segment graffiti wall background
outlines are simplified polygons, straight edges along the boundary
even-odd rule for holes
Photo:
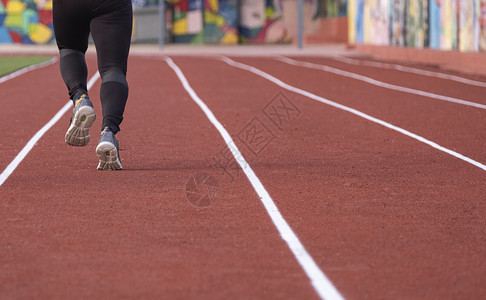
[[[177,0],[171,2],[173,11],[172,12],[172,33],[173,41],[177,43],[187,43],[200,44],[203,40],[203,11],[202,9],[204,4],[203,0]]]
[[[480,13],[480,0],[461,0],[460,2],[459,29],[459,50],[464,51],[479,51],[480,31],[480,25],[479,21]]]
[[[238,5],[237,0],[205,0],[204,11],[204,43],[209,44],[238,44]]]
[[[348,16],[349,42],[379,45],[389,45],[420,48],[428,47],[432,49],[486,52],[486,0],[304,0],[305,28],[306,33],[315,31],[319,18],[328,18]],[[297,0],[166,0],[168,28],[171,43],[216,44],[261,43],[289,43],[296,36]],[[52,0],[0,0],[0,43],[46,44],[54,42],[52,19]],[[159,5],[159,0],[131,0],[135,8]]]
[[[375,16],[369,19],[369,25],[371,29],[369,39],[374,41],[378,44],[383,45],[389,44],[390,38],[388,33],[389,23],[389,16],[388,14],[390,2],[386,0],[375,0],[370,3],[370,16]]]
[[[292,42],[288,27],[293,25],[286,22],[284,15],[284,7],[288,7],[286,11],[295,14],[296,8],[296,0],[165,0],[166,20],[170,19],[168,27],[170,36],[170,42],[174,43],[211,44],[265,43]],[[158,5],[158,0],[132,0],[136,9]],[[306,0],[305,6],[313,6],[315,11],[317,1],[337,1],[335,0]]]
[[[269,43],[290,43],[296,35],[297,21],[297,0],[165,0],[166,16],[166,31],[170,43],[208,44]],[[46,44],[54,42],[54,38],[52,22],[52,0],[0,0],[0,43]],[[347,0],[304,0],[304,31],[309,34],[316,31],[320,18],[341,16],[345,16],[347,12]],[[148,13],[138,14],[135,19],[142,18],[148,14],[152,14],[152,20],[158,12],[156,8],[159,4],[159,0],[131,0],[135,10],[143,10]],[[151,32],[156,32],[157,28],[149,28]],[[142,21],[138,24],[147,24]]]
[[[420,0],[410,0],[406,9],[406,28],[405,45],[409,47],[423,48],[426,45],[428,45],[428,35],[429,30],[428,21],[428,1]]]
[[[297,0],[168,0],[167,9],[171,11],[172,23],[172,42],[179,43],[229,44],[284,43],[291,43],[293,32],[295,36],[296,18],[296,6]],[[338,13],[342,13],[345,0],[304,0],[305,27],[310,29],[320,16],[316,13],[318,6],[324,6],[327,1],[333,1],[342,5],[338,7]],[[198,1],[202,1],[202,10],[199,5],[191,5]]]
[[[479,27],[480,34],[479,43],[480,51],[486,51],[486,0],[480,0],[479,22]]]
[[[270,0],[240,0],[240,14],[239,31],[240,41],[243,43],[267,43],[290,42],[291,38],[288,31],[288,27],[284,21],[283,13],[284,11],[285,0],[276,1]]]
[[[377,45],[388,45],[420,48],[429,47],[434,49],[468,51],[486,51],[486,0],[349,0],[348,6],[349,20],[349,43],[363,43]]]
[[[325,1],[320,2],[317,4],[321,4],[325,5],[325,8],[324,13],[326,17],[338,17],[347,16],[347,0],[327,0]]]
[[[26,0],[22,1],[16,0],[0,0],[0,43],[44,44],[53,43],[54,37],[52,23],[52,4],[51,0]]]

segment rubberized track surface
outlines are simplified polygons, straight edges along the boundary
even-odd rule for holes
[[[163,57],[131,57],[129,68],[130,96],[120,138],[123,172],[97,172],[95,149],[100,124],[99,81],[89,91],[99,117],[91,131],[92,141],[84,149],[65,146],[63,137],[71,115],[69,110],[40,140],[0,188],[0,298],[137,298],[198,299],[257,298],[319,299],[333,294],[327,289],[319,293],[296,254],[281,237],[245,172],[252,169],[314,262],[345,299],[373,299],[472,299],[486,296],[486,168],[486,113],[484,109],[392,90],[320,70],[291,65],[274,58],[232,58],[237,62],[255,67],[290,85],[398,127],[472,160],[476,165],[360,116],[291,91],[256,74],[230,65],[217,57],[171,57],[190,85],[232,137],[235,144],[227,145],[216,128],[190,96]],[[2,83],[0,122],[0,170],[4,170],[37,131],[49,121],[68,100],[56,63]],[[329,66],[392,84],[486,105],[485,88],[427,76],[349,64],[329,58],[292,57],[298,61]],[[94,56],[89,56],[89,70],[96,70]],[[237,164],[243,160],[249,167],[245,171]]]

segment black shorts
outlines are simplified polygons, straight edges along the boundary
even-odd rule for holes
[[[95,43],[98,60],[98,68],[102,74],[106,70],[112,67],[117,67],[122,69],[126,73],[132,30],[133,16],[131,0],[53,0],[53,21],[55,36],[59,50],[64,49],[74,49],[86,53],[90,31]]]

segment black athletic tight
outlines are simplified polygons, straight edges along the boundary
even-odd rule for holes
[[[102,81],[100,95],[102,105],[103,121],[102,129],[107,126],[115,133],[119,131],[119,126],[123,119],[123,115],[128,95],[128,85],[126,81],[127,61],[129,52],[132,28],[132,7],[131,0],[53,0],[53,22],[55,35],[60,54],[60,64],[61,74],[69,92],[70,98],[74,100],[84,93],[87,94],[87,68],[84,56],[88,46],[88,40],[90,31],[96,47],[98,66]]]

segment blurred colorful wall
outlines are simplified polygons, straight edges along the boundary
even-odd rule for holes
[[[44,44],[54,42],[52,20],[52,0],[26,0],[22,1],[16,0],[0,0],[0,43]]]
[[[209,44],[244,44],[267,43],[290,43],[295,40],[297,24],[297,0],[165,0],[166,20],[165,29],[170,43]],[[0,43],[41,44],[55,43],[52,22],[52,0],[0,0]],[[157,42],[160,30],[160,20],[158,8],[159,0],[132,0],[135,16],[134,42]],[[329,14],[343,15],[345,11],[342,4],[344,0],[304,0],[305,33],[315,32],[319,24],[319,19],[323,17],[322,12],[329,10]],[[135,39],[140,36],[140,40]]]
[[[486,51],[486,0],[348,0],[349,44],[387,45],[420,48],[429,48],[443,50],[458,50],[464,52],[471,52]]]
[[[314,41],[325,42],[322,38],[332,31],[338,36],[351,44],[390,45],[394,46],[475,52],[486,51],[486,0],[304,0],[304,18],[305,32],[304,41]],[[213,44],[291,43],[296,40],[297,16],[297,0],[165,0],[166,29],[169,43]],[[0,0],[0,43],[45,44],[54,42],[52,19],[52,0]],[[153,15],[149,21],[136,23],[145,25],[136,32],[154,32],[152,39],[145,38],[139,42],[153,41],[158,38],[156,24],[159,0],[132,0],[135,12],[145,9]],[[134,18],[146,18],[148,14],[136,14]],[[343,34],[342,20],[345,20],[346,28]],[[315,37],[306,40],[306,36]]]
[[[286,0],[167,0],[166,10],[171,12],[166,15],[171,18],[170,27],[171,42],[177,43],[210,44],[268,43],[292,42],[283,18],[282,10],[276,7]]]

